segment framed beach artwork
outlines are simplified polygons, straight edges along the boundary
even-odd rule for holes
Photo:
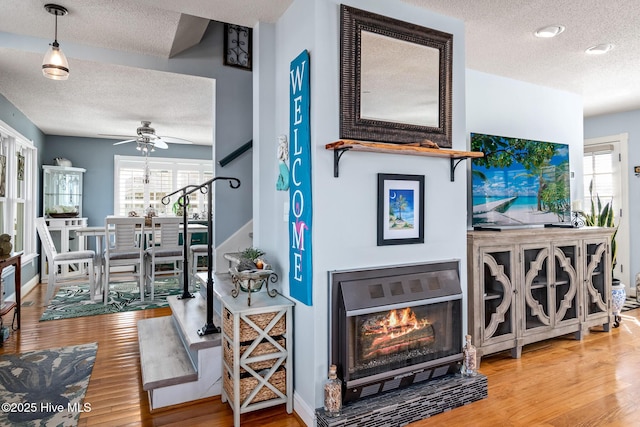
[[[404,244],[424,243],[424,189],[425,177],[421,175],[387,174],[378,174],[378,204],[377,227],[377,246]]]

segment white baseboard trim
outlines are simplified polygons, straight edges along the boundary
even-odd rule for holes
[[[24,285],[21,290],[21,297],[25,295],[26,295],[37,286],[40,282],[40,275],[36,275]]]
[[[25,294],[26,295],[37,286],[40,282],[40,277],[39,275],[35,275],[34,277],[22,286],[21,291],[21,299],[24,299]],[[6,296],[5,295],[5,299],[13,301],[15,301],[16,297],[15,292],[11,294]]]
[[[312,407],[311,409],[306,402],[302,400],[298,393],[294,392],[294,397],[293,401],[294,405],[294,410],[307,427],[315,426],[315,411]]]

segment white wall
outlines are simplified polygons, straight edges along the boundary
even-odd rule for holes
[[[484,73],[468,69],[466,73],[466,87],[467,141],[472,132],[559,143],[569,144],[570,169],[573,174],[570,182],[572,199],[582,199],[583,121],[583,105],[581,96],[568,92]]]
[[[254,117],[254,140],[261,146],[254,164],[261,179],[255,185],[254,236],[256,244],[267,250],[269,260],[279,267],[280,284],[288,294],[288,229],[283,217],[284,206],[288,198],[287,193],[275,191],[277,134],[289,134],[289,100],[288,75],[290,62],[304,49],[309,50],[311,66],[311,113],[313,193],[313,307],[297,302],[295,309],[294,349],[296,410],[307,423],[313,418],[312,410],[322,405],[322,385],[328,371],[328,272],[332,270],[453,259],[460,259],[462,285],[466,287],[465,243],[466,239],[466,174],[458,167],[455,183],[450,181],[448,159],[368,153],[345,153],[340,163],[340,178],[333,178],[333,153],[324,149],[324,145],[339,139],[339,0],[295,0],[275,26],[275,65],[271,82],[264,77],[261,63],[258,82],[254,79],[254,104],[261,103],[260,118]],[[377,173],[425,174],[426,178],[425,243],[420,245],[376,246]],[[396,1],[374,2],[363,0],[349,0],[341,3],[454,34],[453,101],[453,149],[466,150],[464,70],[464,28],[462,22]],[[270,103],[262,96],[269,92],[275,81],[275,111],[264,111],[264,106]],[[261,32],[261,23],[256,30],[259,45],[272,36],[269,31]],[[267,123],[272,119],[275,123],[275,130]]]

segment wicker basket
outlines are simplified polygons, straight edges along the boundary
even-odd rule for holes
[[[239,342],[243,342],[252,341],[258,337],[258,332],[243,320],[239,318],[240,322],[239,328],[240,336]],[[271,321],[279,312],[268,312],[246,316],[261,329],[264,330]],[[223,318],[223,331],[229,338],[233,339],[233,326],[234,317],[225,307]],[[268,333],[269,336],[274,336],[283,335],[286,331],[286,325],[285,316],[282,316]]]
[[[267,354],[277,353],[280,351],[270,342],[263,342],[256,346],[249,356],[254,357]],[[234,361],[232,344],[225,339],[223,345],[223,356],[225,361],[229,367],[232,367]],[[275,358],[257,362],[248,363],[248,366],[255,371],[258,371],[266,368],[270,368],[274,363],[274,359],[280,356],[279,353],[273,357]],[[284,337],[276,338],[276,342],[283,347],[285,347],[285,341]],[[249,345],[240,345],[240,355],[244,354]],[[244,373],[247,371],[240,366],[240,372]]]
[[[258,380],[252,376],[240,379],[240,404],[244,405],[247,398],[258,385]],[[268,382],[281,392],[286,395],[286,369],[278,369],[270,378]],[[246,402],[246,404],[256,403],[268,400],[279,398],[271,389],[266,386],[262,386],[254,398],[250,402]],[[231,405],[233,405],[234,394],[233,391],[233,378],[230,372],[224,371],[224,377],[223,386]]]

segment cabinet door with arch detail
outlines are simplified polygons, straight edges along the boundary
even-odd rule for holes
[[[482,341],[484,345],[494,342],[513,341],[516,335],[515,312],[514,300],[516,291],[514,286],[515,262],[513,249],[509,247],[487,247],[480,250],[481,281],[482,317]]]
[[[553,314],[552,309],[553,305],[551,287],[550,244],[539,245],[522,245],[520,252],[520,257],[522,265],[522,275],[523,291],[520,300],[521,307],[523,315],[523,329],[525,333],[532,330],[538,332],[552,327],[553,321]]]
[[[608,241],[606,240],[586,240],[584,244],[584,253],[586,264],[584,293],[585,291],[585,320],[609,311],[610,287],[611,269],[609,259],[610,255]]]
[[[570,241],[560,245],[552,246],[554,265],[553,263],[552,278],[553,276],[552,290],[554,302],[554,325],[569,324],[579,323],[580,294],[578,258],[579,248],[580,246],[578,241]]]

